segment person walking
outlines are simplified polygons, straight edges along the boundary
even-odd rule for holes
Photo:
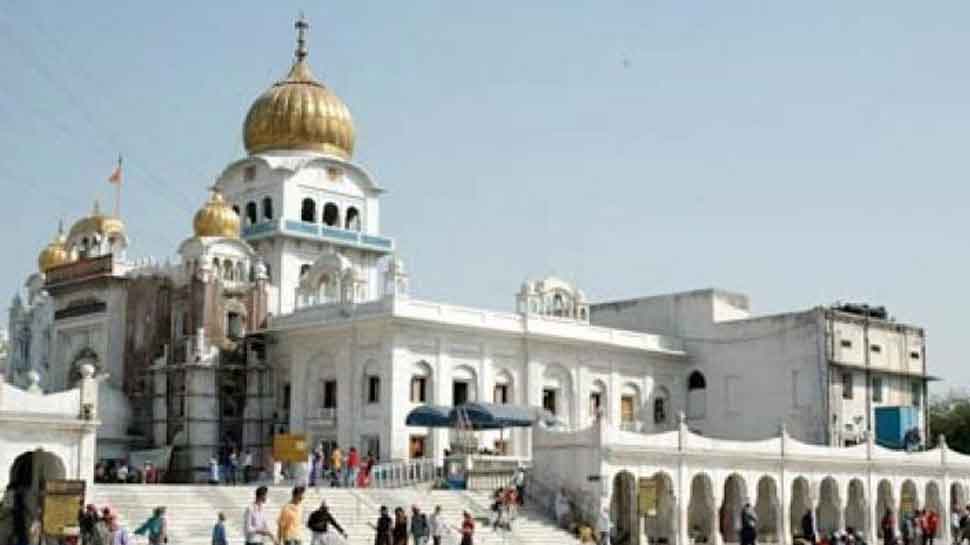
[[[473,542],[475,527],[474,521],[471,515],[468,511],[463,511],[463,517],[461,527],[461,536],[460,545],[473,545]]]
[[[347,539],[347,535],[345,531],[333,517],[325,500],[323,501],[318,509],[312,512],[309,518],[307,525],[312,533],[312,545],[345,545]]]
[[[935,538],[939,529],[940,519],[938,514],[932,510],[926,510],[924,518],[924,541],[925,545],[935,545]]]
[[[801,520],[801,526],[802,538],[810,543],[810,544],[815,545],[816,541],[815,518],[813,510],[811,508],[806,511]]]
[[[220,474],[218,461],[215,457],[211,457],[209,461],[209,477],[208,481],[210,485],[218,485],[220,481]]]
[[[254,502],[245,509],[244,516],[244,535],[245,545],[263,545],[267,538],[275,544],[278,543],[276,539],[269,529],[264,509],[269,489],[265,486],[261,486],[256,489],[255,494]]]
[[[599,545],[610,545],[611,539],[612,522],[610,518],[610,514],[608,508],[604,507],[601,511],[597,521],[597,532],[600,538]]]
[[[339,486],[340,480],[342,476],[343,464],[343,454],[339,447],[335,446],[331,454],[332,486]]]
[[[228,545],[225,527],[225,513],[219,512],[217,516],[217,521],[213,528],[212,535],[212,545]]]
[[[740,516],[741,529],[740,540],[742,545],[754,545],[757,538],[757,525],[758,519],[752,508],[751,503],[746,503],[742,509]]]
[[[440,505],[436,505],[429,521],[429,531],[432,541],[432,545],[441,545],[442,539],[446,528],[445,526],[445,522],[442,517],[442,509]]]
[[[89,504],[81,513],[79,517],[79,528],[83,545],[105,545],[102,541],[98,531],[99,515],[97,509],[93,504]]]
[[[346,487],[351,488],[356,486],[357,473],[360,465],[360,456],[356,447],[351,447],[349,451],[346,467],[345,484]]]
[[[894,514],[891,508],[887,508],[880,524],[882,530],[884,545],[895,545],[896,541],[896,531],[897,531]]]
[[[524,505],[525,489],[525,470],[523,467],[519,466],[516,471],[513,478],[513,484],[515,487],[519,506]]]
[[[142,524],[139,528],[134,531],[135,535],[143,536],[147,534],[149,545],[163,545],[168,542],[167,535],[167,523],[165,517],[165,506],[156,507],[152,516]]]
[[[244,452],[243,459],[243,480],[246,485],[254,479],[253,474],[253,470],[254,460],[253,455],[251,449],[247,448]]]
[[[960,530],[961,508],[955,505],[951,510],[950,519],[951,533],[953,545],[958,545],[962,541],[960,537]]]
[[[388,508],[385,506],[381,506],[377,523],[375,530],[375,536],[374,545],[392,545],[393,522],[388,513]]]
[[[107,515],[105,518],[109,533],[109,538],[108,543],[111,545],[132,545],[132,540],[130,535],[127,531],[121,524],[116,511],[112,510],[107,510]]]
[[[393,545],[408,545],[408,522],[406,514],[403,508],[397,507],[395,510],[394,524],[392,533],[393,541]]]
[[[309,486],[315,488],[317,487],[318,477],[322,480],[322,476],[320,472],[321,461],[323,456],[322,449],[318,446],[312,453],[310,465]]]
[[[410,529],[414,545],[426,545],[429,533],[429,526],[427,516],[422,512],[420,510],[417,505],[413,505]]]
[[[301,545],[302,500],[306,489],[302,486],[297,486],[293,488],[291,499],[281,510],[277,521],[278,531],[277,533],[279,541],[283,545]]]
[[[237,450],[233,448],[230,453],[228,459],[228,477],[227,481],[232,485],[236,485],[238,483],[240,463],[239,455]]]

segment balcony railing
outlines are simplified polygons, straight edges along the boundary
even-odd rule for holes
[[[251,238],[279,232],[283,232],[310,238],[352,245],[358,247],[384,252],[393,251],[394,247],[394,239],[364,233],[359,231],[339,228],[307,222],[288,220],[271,220],[260,223],[247,225],[242,228],[242,237]]]
[[[424,482],[434,481],[439,478],[439,473],[433,458],[421,458],[417,459],[381,463],[373,466],[371,472],[372,486],[379,488],[396,488],[408,486]]]

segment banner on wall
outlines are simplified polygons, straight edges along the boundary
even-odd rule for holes
[[[274,436],[273,445],[273,457],[276,461],[285,462],[306,462],[308,458],[309,454],[305,435],[299,434],[279,434]]]

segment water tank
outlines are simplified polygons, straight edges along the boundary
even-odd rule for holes
[[[905,448],[905,437],[907,432],[914,428],[919,428],[919,413],[917,407],[907,406],[886,406],[875,408],[875,439],[877,444],[888,448],[901,449]]]

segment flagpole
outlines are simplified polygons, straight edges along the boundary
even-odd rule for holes
[[[122,180],[120,179],[114,184],[116,187],[114,214],[115,218],[120,218],[120,200]],[[120,173],[122,166],[122,157],[123,156],[119,155],[118,162],[118,169]]]

